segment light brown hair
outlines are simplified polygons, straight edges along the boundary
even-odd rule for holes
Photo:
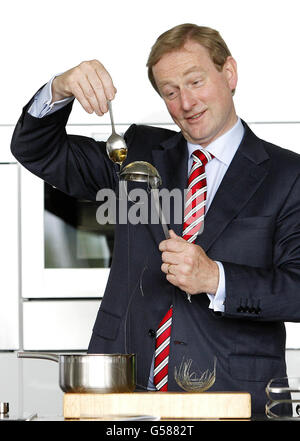
[[[217,69],[221,71],[228,56],[232,56],[225,42],[222,38],[219,32],[209,27],[199,26],[195,24],[187,23],[173,27],[159,36],[152,48],[147,62],[148,72],[148,76],[151,83],[155,90],[159,93],[153,74],[152,68],[160,59],[163,55],[172,51],[175,50],[181,49],[188,40],[191,40],[197,42],[207,49],[210,56]]]

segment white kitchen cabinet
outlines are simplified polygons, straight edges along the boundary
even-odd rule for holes
[[[95,299],[91,300],[37,300],[23,301],[23,344],[24,350],[57,351],[78,350],[83,351],[87,350],[93,327],[100,304],[100,300]]]
[[[286,330],[286,348],[289,349],[300,349],[300,323],[288,322],[286,324],[285,322]]]
[[[4,164],[0,163],[0,199],[1,205],[0,228],[0,272],[1,270],[0,281],[0,350],[9,350],[19,348],[19,256],[18,258],[19,244],[18,205],[18,165],[14,163]]]
[[[10,150],[10,146],[13,133],[14,129],[14,124],[9,125],[7,124],[1,124],[2,121],[0,121],[0,147],[1,145],[0,152],[0,163],[15,163],[17,162]]]

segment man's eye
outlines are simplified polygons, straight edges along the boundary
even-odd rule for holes
[[[175,98],[176,98],[177,94],[175,91],[172,91],[167,93],[167,98],[171,100]]]

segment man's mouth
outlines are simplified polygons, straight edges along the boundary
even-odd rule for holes
[[[203,111],[198,113],[186,118],[186,119],[191,121],[195,120],[200,119],[205,112],[205,110]]]

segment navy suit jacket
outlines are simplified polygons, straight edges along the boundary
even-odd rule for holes
[[[174,379],[174,370],[183,360],[192,359],[195,372],[205,371],[217,357],[216,381],[211,390],[220,391],[247,391],[251,393],[253,414],[263,413],[266,400],[265,387],[270,378],[286,376],[285,351],[285,321],[300,321],[300,157],[294,153],[261,140],[245,125],[245,135],[206,215],[204,231],[196,241],[212,259],[221,261],[225,270],[226,296],[224,313],[216,313],[208,308],[209,300],[205,294],[194,295],[190,304],[183,292],[169,283],[161,269],[161,255],[158,246],[165,236],[160,225],[142,224],[117,224],[115,231],[115,246],[110,274],[105,294],[98,313],[88,351],[92,353],[137,353],[137,388],[146,389],[155,343],[155,330],[169,307],[173,304],[173,316],[169,370],[169,391],[181,390]],[[13,155],[30,171],[69,195],[94,201],[99,188],[110,188],[118,191],[117,167],[107,157],[105,144],[86,137],[66,134],[65,127],[73,104],[41,119],[35,118],[26,113],[30,102],[24,109],[14,133],[11,146]],[[163,187],[170,190],[177,188],[183,192],[187,185],[187,144],[181,133],[158,128],[132,125],[127,131],[126,138],[129,150],[126,163],[138,160],[148,161],[156,167],[162,177]],[[182,232],[182,223],[176,224],[171,218],[170,225],[179,236]],[[128,183],[128,190],[135,188],[147,188],[146,184]],[[128,200],[128,210],[134,202]]]

